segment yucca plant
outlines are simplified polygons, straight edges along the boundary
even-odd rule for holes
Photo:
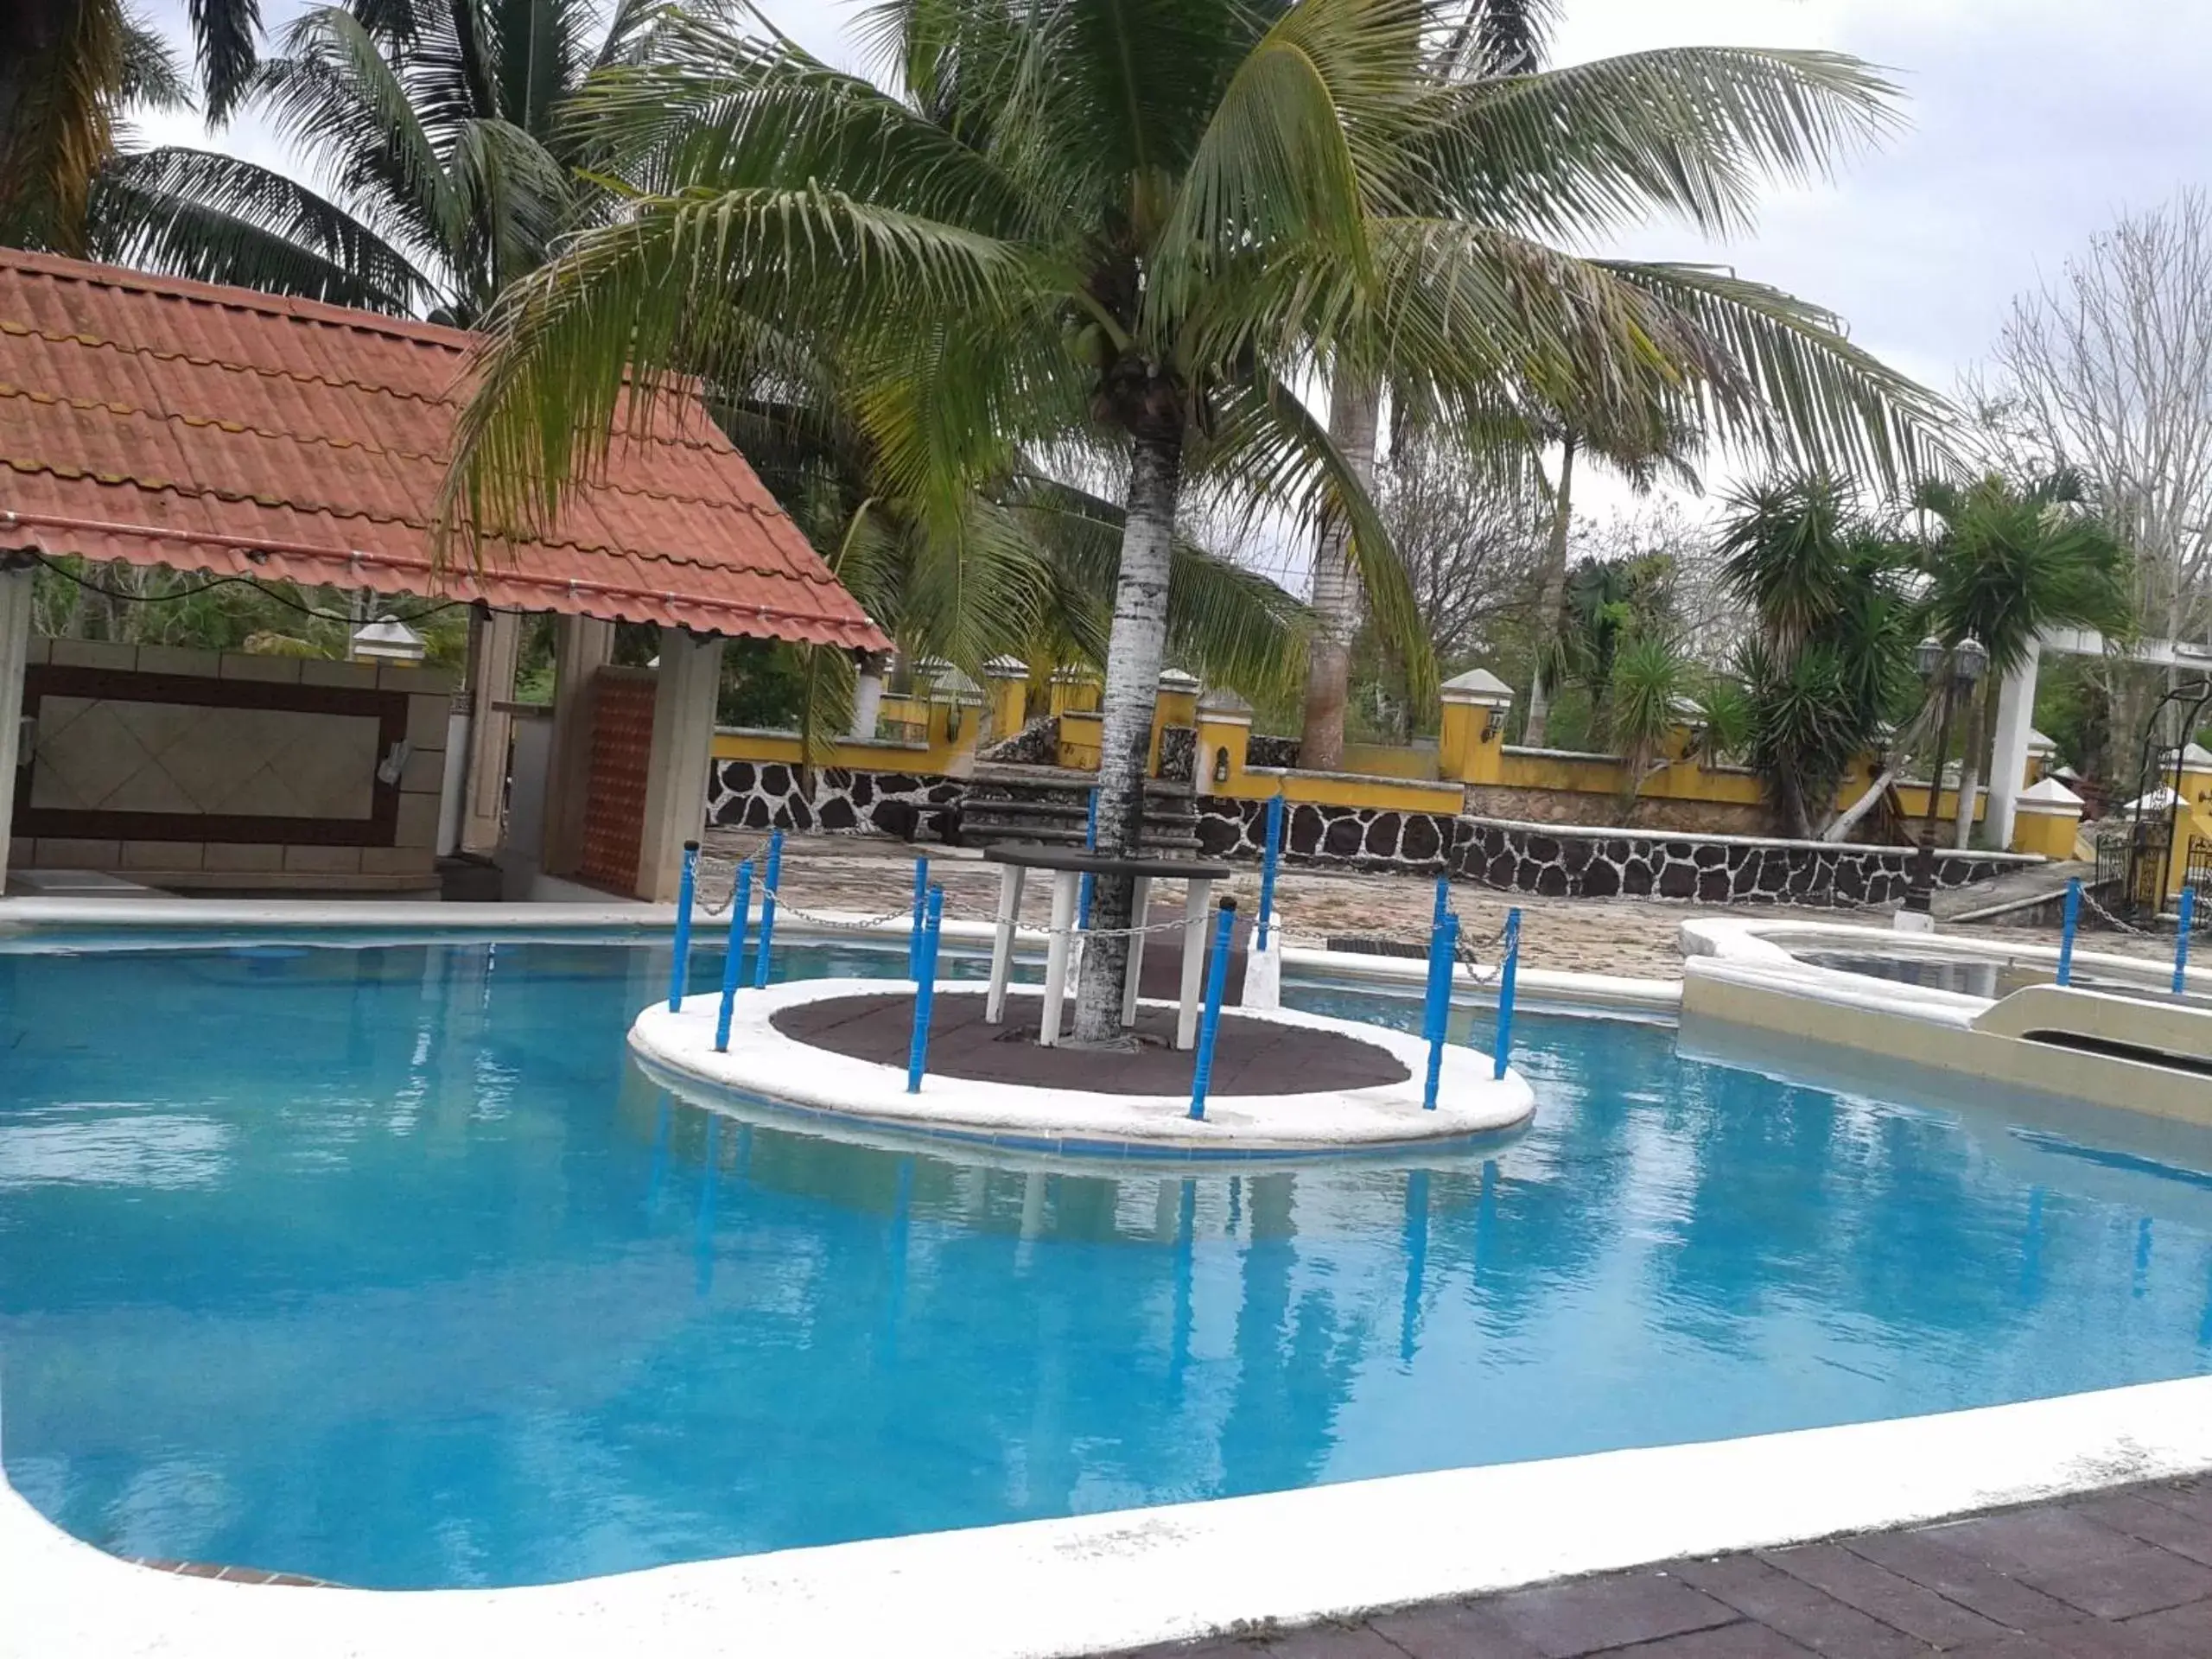
[[[1676,388],[1719,423],[1821,409],[1800,428],[1887,453],[1918,443],[1927,401],[1846,345],[1809,353],[1768,291],[1703,270],[1615,265],[1567,255],[1539,238],[1664,194],[1718,208],[1742,187],[1747,160],[1799,157],[1883,118],[1885,87],[1859,64],[1829,55],[1738,54],[1693,62],[1657,54],[1600,72],[1501,83],[1452,81],[1423,67],[1436,11],[1414,0],[911,0],[869,14],[897,92],[827,67],[785,40],[693,21],[672,25],[656,60],[603,75],[577,105],[642,190],[613,225],[588,231],[502,298],[449,486],[451,518],[477,531],[544,518],[678,373],[738,382],[789,340],[834,354],[886,490],[926,514],[1039,454],[1074,448],[1120,469],[1122,520],[1104,704],[1100,845],[1135,851],[1154,686],[1165,649],[1177,519],[1189,490],[1210,489],[1260,512],[1341,516],[1379,624],[1417,644],[1411,595],[1355,467],[1288,388],[1315,365],[1355,362],[1414,407],[1474,428],[1513,394],[1569,404],[1605,387]],[[1109,931],[1084,956],[1077,1039],[1115,1040],[1126,942]],[[1129,884],[1101,881],[1093,917],[1107,931],[1128,920]]]
[[[1752,485],[1732,494],[1720,543],[1724,583],[1755,614],[1757,632],[1739,651],[1735,668],[1751,711],[1747,759],[1760,772],[1784,834],[1804,838],[1821,830],[1832,816],[1835,791],[1853,758],[1878,744],[1920,696],[1912,658],[1924,614],[1912,578],[1914,551],[1888,524],[1866,514],[1855,491],[1828,474],[1814,474]]]

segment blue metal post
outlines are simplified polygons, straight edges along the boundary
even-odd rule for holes
[[[726,1053],[733,1019],[735,994],[741,980],[751,895],[753,865],[749,859],[738,866],[730,910],[727,953],[722,978],[714,1052]]]
[[[1192,1103],[1188,1116],[1193,1120],[1204,1120],[1205,1098],[1210,1087],[1215,1045],[1224,992],[1236,903],[1231,898],[1219,900],[1208,963],[1205,998],[1196,1050]]]
[[[1428,1057],[1424,1084],[1423,1109],[1434,1110],[1438,1101],[1442,1054],[1447,1036],[1459,927],[1458,918],[1446,913],[1440,925],[1433,930],[1423,1034],[1428,1045]]]
[[[2183,887],[2180,896],[2177,933],[2172,988],[2175,995],[2183,995],[2187,989],[2187,972],[2190,934],[2193,929],[2196,897],[2195,887]]]
[[[915,861],[914,880],[909,948],[909,977],[919,980],[922,944],[926,897],[928,890],[928,860],[926,855],[918,855]]]
[[[1450,911],[1450,879],[1448,874],[1440,874],[1436,880],[1432,927],[1433,931],[1441,928]]]
[[[1086,932],[1090,930],[1095,879],[1091,874],[1086,873],[1080,878],[1077,925],[1079,931]],[[1085,851],[1095,851],[1096,847],[1099,791],[1094,787],[1090,792],[1084,842]]]
[[[922,944],[908,1065],[907,1092],[918,1094],[925,1072],[931,1015],[944,893],[940,886],[931,886],[927,893],[925,931]]]
[[[770,958],[780,878],[780,855],[784,833],[779,830],[772,832],[768,847],[763,887],[761,925],[756,950],[754,988],[765,988],[769,982]]]
[[[674,941],[674,956],[671,974],[669,1008],[671,1013],[679,1011],[687,985],[693,906],[699,845],[696,841],[686,841],[684,846]]]
[[[1503,1079],[1508,1069],[1515,1004],[1521,928],[1521,911],[1516,906],[1508,912],[1501,970],[1497,1020],[1494,1043],[1494,1078]]]
[[[2078,877],[2069,880],[2065,899],[2062,942],[2055,982],[2061,987],[2070,986],[2072,973],[2072,959],[2077,934],[2082,896],[2082,884]]]
[[[1267,808],[1263,861],[1255,948],[1266,950],[1272,918],[1274,887],[1281,855],[1284,817],[1284,798],[1279,794],[1269,798]]]

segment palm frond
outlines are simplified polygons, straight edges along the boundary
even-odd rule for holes
[[[1439,86],[1427,98],[1427,131],[1413,144],[1405,191],[1438,212],[1544,235],[1580,235],[1638,220],[1656,210],[1677,213],[1704,230],[1729,231],[1747,226],[1761,180],[1802,181],[1824,175],[1837,157],[1885,137],[1899,124],[1895,86],[1859,60],[1828,52],[1685,48],[1630,54],[1535,74]]]
[[[248,89],[256,68],[260,22],[258,0],[189,0],[188,10],[211,121],[224,120]]]
[[[1852,341],[1834,314],[1777,289],[1709,267],[1600,261],[1619,281],[1653,297],[1710,343],[1707,361],[1732,365],[1733,375],[1707,377],[1697,391],[1695,420],[1722,442],[1777,454],[1792,467],[1851,472],[1893,489],[1913,479],[1956,464],[1945,435],[1952,413],[1942,398],[1893,370]]]
[[[283,55],[266,65],[257,86],[257,99],[288,139],[327,168],[353,209],[391,242],[413,238],[450,259],[468,234],[465,205],[446,172],[445,164],[401,75],[378,49],[378,37],[352,13],[326,4],[301,14],[283,37]]]
[[[496,304],[477,393],[461,423],[441,521],[471,533],[550,521],[573,479],[598,468],[619,426],[646,427],[671,376],[715,372],[734,317],[769,315],[812,338],[862,342],[935,314],[984,330],[1026,290],[1027,267],[1020,250],[961,229],[882,210],[824,190],[743,190],[645,202],[626,221],[582,234],[560,261],[514,283]]]
[[[234,156],[178,146],[118,155],[100,172],[88,215],[88,244],[93,257],[197,278],[399,315],[411,314],[432,290],[430,282],[404,256],[340,208],[295,181]]]
[[[1313,534],[1327,519],[1338,519],[1349,528],[1346,556],[1360,580],[1373,627],[1405,664],[1410,696],[1422,702],[1435,696],[1437,675],[1433,652],[1409,577],[1364,481],[1330,439],[1325,429],[1286,386],[1263,379],[1224,397],[1215,432],[1191,450],[1186,467],[1193,483],[1225,491],[1231,508],[1249,521],[1263,514],[1294,525],[1300,534]]]

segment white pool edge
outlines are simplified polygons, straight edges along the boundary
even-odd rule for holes
[[[62,929],[173,929],[183,933],[311,928],[418,937],[474,935],[534,938],[564,935],[664,933],[675,926],[675,906],[626,903],[474,904],[396,900],[211,899],[181,898],[16,898],[0,899],[0,937]],[[1518,974],[1522,1004],[1545,1012],[1584,1012],[1672,1019],[1681,1007],[1680,981],[1523,968]],[[1426,977],[1426,962],[1286,944],[1284,965],[1337,981],[1417,990]],[[818,943],[867,939],[887,944],[903,944],[911,930],[904,918],[883,923],[855,912],[823,910],[818,921],[779,912],[776,937],[785,942]],[[1496,1001],[1496,976],[1461,965],[1455,973],[1455,1001],[1481,1004]],[[943,934],[963,945],[988,945],[994,932],[988,923],[947,921]],[[1043,950],[1044,931],[1024,928],[1018,936],[1025,950]],[[713,925],[702,919],[698,941],[708,945]]]
[[[752,1659],[877,1659],[889,1650],[925,1659],[1058,1659],[1273,1624],[1291,1625],[1651,1563],[1897,1526],[2212,1468],[2212,1379],[2201,1377],[1955,1413],[1711,1442],[1375,1479],[1282,1493],[731,1558],[535,1588],[397,1592],[290,1589],[186,1578],[131,1566],[67,1536],[0,1482],[0,1655],[11,1659],[480,1659],[486,1652],[554,1659],[650,1652],[658,1659],[701,1659],[741,1650]]]

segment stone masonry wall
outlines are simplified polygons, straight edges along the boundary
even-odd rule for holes
[[[705,820],[708,827],[819,830],[835,834],[885,833],[904,836],[912,820],[906,810],[879,814],[887,806],[940,805],[958,801],[965,794],[966,784],[940,775],[817,767],[811,795],[801,789],[798,766],[775,762],[716,760],[710,768]]]
[[[1591,898],[1647,897],[1712,904],[1882,905],[1901,900],[1909,884],[1912,849],[1591,828],[1298,803],[1287,810],[1285,861],[1294,867],[1350,868],[1431,877],[1441,873],[1507,892]],[[709,826],[906,835],[911,824],[906,808],[958,802],[967,788],[958,780],[925,775],[822,768],[812,798],[801,796],[794,766],[719,760],[711,772]],[[1255,863],[1264,853],[1265,803],[1201,794],[1196,798],[1198,837],[1205,856]],[[1948,887],[1985,880],[2030,861],[2018,855],[1942,853],[1936,859],[1937,884]]]

